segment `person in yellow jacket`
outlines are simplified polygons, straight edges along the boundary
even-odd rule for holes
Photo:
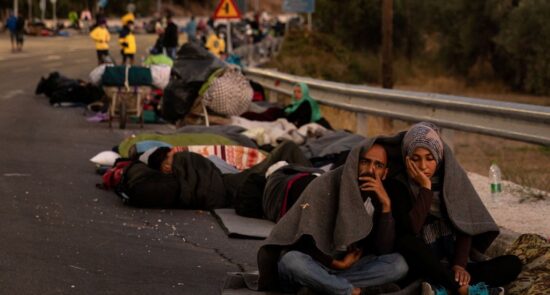
[[[205,47],[213,54],[220,59],[221,55],[225,52],[225,43],[224,39],[214,32],[211,32],[207,39]]]
[[[97,56],[98,60],[98,64],[102,64],[105,57],[109,56],[109,48],[110,34],[107,29],[106,20],[101,20],[96,28],[90,33],[90,37],[92,38],[96,45]]]
[[[134,57],[137,50],[136,40],[133,32],[134,30],[134,25],[133,21],[129,21],[123,28],[119,36],[119,43],[121,46],[121,52],[123,60],[123,64],[133,65],[134,61]]]
[[[130,11],[123,16],[122,15],[121,21],[123,26],[128,25],[129,22],[135,23],[135,15]]]

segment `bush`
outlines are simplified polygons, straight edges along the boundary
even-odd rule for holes
[[[498,59],[501,64],[497,73],[504,79],[516,88],[532,93],[546,95],[550,94],[550,26],[547,21],[550,17],[550,2],[545,0],[523,0],[519,4],[502,23],[500,32],[494,39],[498,47]]]

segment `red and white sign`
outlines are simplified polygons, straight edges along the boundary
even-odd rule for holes
[[[241,14],[237,6],[233,0],[220,0],[220,1],[214,13],[213,18],[216,19],[239,19],[241,18]]]

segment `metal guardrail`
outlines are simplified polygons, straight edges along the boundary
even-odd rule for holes
[[[238,55],[241,59],[245,66],[251,67],[256,66],[263,63],[267,61],[276,54],[277,54],[282,44],[283,38],[273,38],[269,37],[264,39],[258,43],[245,45],[239,47],[235,49],[232,53]]]
[[[494,136],[543,145],[550,146],[550,107],[523,104],[465,97],[408,91],[392,90],[324,81],[281,73],[276,71],[256,68],[247,68],[243,70],[249,78],[263,85],[266,89],[287,95],[291,94],[295,82],[303,82],[308,84],[311,96],[322,104],[358,113],[363,113],[414,122],[423,121],[431,121],[442,127]]]

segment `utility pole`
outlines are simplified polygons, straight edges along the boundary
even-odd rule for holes
[[[56,4],[57,0],[50,0],[51,4],[52,2],[53,16],[53,20],[54,30],[57,30],[57,23],[56,8]]]
[[[162,4],[162,0],[157,0],[157,11],[159,14],[160,16]]]
[[[382,88],[392,89],[394,84],[393,73],[393,57],[392,53],[393,49],[393,44],[392,40],[393,36],[393,0],[382,0],[382,41],[381,64],[381,68]],[[389,118],[383,117],[381,121],[383,132],[392,132],[393,126],[393,121]]]
[[[28,0],[28,18],[29,22],[32,22],[33,15],[32,10],[32,0]]]
[[[39,6],[41,11],[41,20],[44,21],[45,17],[46,4],[46,0],[40,0]]]
[[[14,15],[17,16],[18,16],[18,0],[14,0],[13,8],[14,12]]]
[[[382,87],[392,89],[394,84],[393,77],[393,68],[392,70],[393,58],[392,54],[393,46],[392,42],[393,30],[393,0],[382,0],[382,44],[381,61],[381,65]]]

